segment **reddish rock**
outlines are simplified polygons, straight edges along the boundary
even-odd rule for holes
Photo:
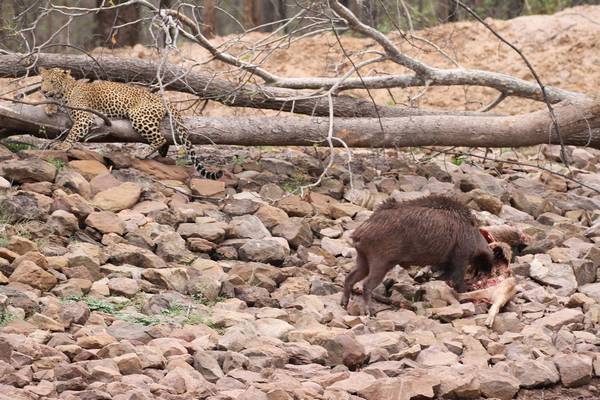
[[[215,197],[221,197],[224,195],[225,187],[225,183],[221,181],[210,180],[206,179],[191,179],[189,184],[193,194],[198,196]]]
[[[74,160],[69,162],[69,166],[81,174],[85,179],[89,181],[98,175],[102,175],[108,173],[109,171],[104,164],[96,160]]]

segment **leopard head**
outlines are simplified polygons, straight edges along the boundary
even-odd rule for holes
[[[42,78],[41,87],[41,91],[46,98],[61,99],[64,97],[75,82],[75,80],[71,75],[71,71],[57,68],[45,69],[47,68],[40,68],[39,71]]]

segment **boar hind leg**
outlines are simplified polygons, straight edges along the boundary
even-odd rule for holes
[[[383,280],[386,274],[394,265],[386,262],[381,262],[370,266],[369,273],[363,285],[363,294],[364,304],[367,311],[369,315],[374,316],[375,314],[374,310],[372,307],[372,292]]]
[[[357,252],[356,265],[352,271],[348,273],[344,283],[344,287],[342,299],[340,304],[343,308],[347,308],[348,303],[350,298],[353,287],[355,284],[363,279],[367,276],[369,272],[369,268],[367,260],[365,256],[361,252]]]

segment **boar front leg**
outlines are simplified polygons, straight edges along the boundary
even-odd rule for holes
[[[368,275],[369,271],[368,261],[362,252],[357,251],[356,265],[354,269],[347,274],[344,284],[343,295],[340,303],[343,308],[346,309],[351,295],[352,290],[355,284],[363,279]]]
[[[466,266],[465,261],[469,259],[460,253],[456,253],[452,258],[452,260],[449,264],[449,272],[453,285],[454,290],[458,292],[464,292],[466,289],[464,279]]]

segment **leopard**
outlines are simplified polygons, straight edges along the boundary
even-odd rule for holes
[[[200,176],[209,179],[217,180],[224,174],[220,171],[210,171],[206,169],[196,154],[189,138],[189,132],[183,122],[181,114],[171,103],[144,87],[125,83],[98,80],[92,82],[76,80],[69,69],[40,67],[39,71],[41,78],[41,92],[46,99],[56,102],[65,109],[72,121],[72,125],[64,140],[56,145],[54,149],[66,151],[89,134],[94,125],[93,113],[87,110],[92,110],[101,113],[110,119],[120,118],[129,120],[135,132],[148,142],[149,147],[140,158],[148,158],[156,152],[165,157],[170,145],[160,131],[161,121],[166,117],[172,120],[175,132],[173,136],[183,148]],[[51,115],[57,112],[57,105],[46,107],[46,114]]]

